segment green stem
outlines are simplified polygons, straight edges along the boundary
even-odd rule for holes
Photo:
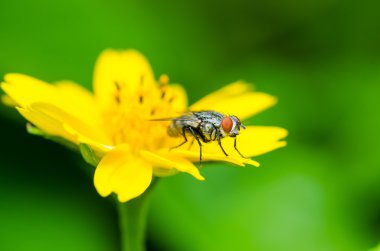
[[[148,190],[138,197],[132,200],[125,203],[121,203],[117,200],[117,205],[119,217],[119,225],[121,233],[121,243],[122,251],[145,251],[146,218],[149,206],[149,200],[152,189],[155,185],[155,180],[153,180]]]

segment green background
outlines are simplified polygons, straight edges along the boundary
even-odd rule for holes
[[[380,242],[380,103],[380,5],[364,1],[313,0],[309,1],[176,1],[97,1],[91,0],[41,1],[0,1],[0,74],[17,71],[48,81],[71,79],[91,89],[93,65],[99,53],[106,48],[136,48],[148,57],[157,76],[166,72],[172,81],[181,83],[187,88],[190,103],[228,83],[241,79],[254,83],[257,89],[277,96],[280,101],[277,106],[249,120],[249,124],[282,126],[290,130],[287,147],[257,158],[262,164],[260,168],[236,168],[222,164],[208,164],[202,171],[207,180],[202,183],[183,173],[161,180],[153,196],[148,224],[148,250],[214,251],[221,250],[310,251],[367,250]],[[24,120],[12,109],[0,106],[1,141],[0,162],[0,250],[119,250],[117,217],[111,202],[98,196],[79,156],[61,146],[27,134]]]

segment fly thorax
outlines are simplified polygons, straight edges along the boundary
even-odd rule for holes
[[[222,129],[224,128],[221,128],[220,133],[222,138],[226,137],[228,134],[229,133],[227,133]]]
[[[203,123],[201,126],[201,132],[206,139],[208,140],[212,140],[212,134],[213,134],[215,130],[214,126],[210,123]]]

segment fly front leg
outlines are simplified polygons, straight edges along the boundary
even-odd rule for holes
[[[182,135],[184,139],[184,140],[185,141],[180,144],[176,146],[170,148],[170,150],[177,148],[185,144],[188,140],[186,136],[186,132],[185,129],[187,128],[183,127],[182,130]]]
[[[189,127],[186,128],[191,132],[191,133],[197,142],[199,146],[200,150],[199,165],[200,168],[202,165],[202,145],[200,141],[197,133],[193,128]]]
[[[221,135],[219,130],[216,130],[216,135],[218,143],[221,149],[225,155],[225,156],[229,156],[228,155],[224,149],[221,143]]]
[[[242,158],[244,158],[248,159],[248,157],[246,157],[240,153],[240,152],[237,148],[237,140],[235,136],[234,141],[234,147],[235,149],[239,154]]]

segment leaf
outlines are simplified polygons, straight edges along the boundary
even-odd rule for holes
[[[26,128],[28,133],[34,135],[42,137],[46,139],[60,144],[70,149],[71,150],[78,151],[78,149],[77,145],[61,137],[56,136],[47,134],[45,132],[29,123],[27,123]]]
[[[97,155],[95,151],[88,145],[83,143],[80,143],[79,145],[79,149],[81,154],[85,161],[91,165],[96,167],[98,164],[101,158]]]

